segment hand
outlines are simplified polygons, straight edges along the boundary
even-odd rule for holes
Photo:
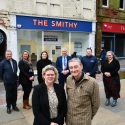
[[[28,79],[32,81],[34,80],[34,76],[33,76]]]
[[[90,76],[90,73],[88,72],[87,71],[86,75]]]
[[[111,75],[110,72],[105,72],[104,74],[108,77],[112,76]]]
[[[69,72],[69,70],[64,70],[61,72],[65,75],[67,75]]]
[[[51,124],[49,125],[59,125],[57,123],[51,122]]]

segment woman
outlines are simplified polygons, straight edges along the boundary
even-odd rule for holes
[[[19,67],[20,71],[19,76],[19,81],[22,86],[24,92],[23,99],[23,108],[26,109],[30,109],[31,107],[31,105],[29,103],[29,96],[32,89],[32,82],[34,79],[34,75],[32,65],[29,59],[29,53],[28,51],[24,51],[22,55],[22,58],[19,62]]]
[[[41,58],[37,63],[37,67],[38,81],[40,85],[43,81],[42,76],[41,78],[42,69],[46,66],[50,64],[52,64],[52,63],[48,58],[48,53],[45,51],[44,50],[41,54]]]
[[[120,68],[120,65],[118,61],[115,57],[113,52],[112,51],[108,51],[107,54],[107,60],[106,60],[102,63],[101,70],[103,74],[103,80],[106,97],[106,101],[105,104],[106,106],[110,105],[110,100],[111,96],[113,98],[113,102],[111,104],[112,108],[113,107],[117,105],[117,99],[120,98],[120,80],[118,72]]]
[[[66,103],[66,98],[64,88],[58,84],[54,83],[57,81],[58,77],[58,73],[57,69],[53,66],[51,65],[49,65],[44,68],[43,69],[42,74],[44,81],[44,83],[36,86],[35,85],[32,97],[32,105],[34,116],[34,124],[32,125],[63,125],[64,123],[64,119],[66,112],[67,108]]]

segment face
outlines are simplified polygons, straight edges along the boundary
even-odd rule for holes
[[[46,71],[43,77],[44,77],[46,85],[47,84],[53,84],[55,81],[55,72],[53,70],[50,70]]]
[[[24,60],[28,60],[29,56],[28,52],[24,52],[23,54],[23,58]]]
[[[47,57],[47,53],[42,53],[42,59],[46,59]]]
[[[92,52],[89,48],[88,50],[87,48],[86,53],[87,56],[91,56],[92,54]]]
[[[62,52],[62,56],[67,56],[67,51],[65,50],[60,51]]]
[[[78,79],[81,75],[83,67],[82,64],[78,63],[80,62],[75,61],[74,62],[70,62],[69,64],[69,68],[72,75],[73,77],[74,75],[74,78]]]
[[[112,60],[113,58],[113,57],[112,53],[107,53],[107,58],[108,60]]]
[[[12,59],[12,52],[8,51],[5,53],[5,58],[8,60]]]

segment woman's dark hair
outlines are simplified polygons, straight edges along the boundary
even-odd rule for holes
[[[47,54],[47,58],[46,59],[50,58],[49,57],[47,51],[42,51],[41,54],[40,58],[42,59],[42,54],[45,53]]]
[[[90,47],[85,50],[91,50],[92,53],[92,48]]]

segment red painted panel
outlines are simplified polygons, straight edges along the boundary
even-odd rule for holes
[[[102,31],[105,32],[119,33],[125,33],[125,24],[113,23],[104,22],[102,25]]]

